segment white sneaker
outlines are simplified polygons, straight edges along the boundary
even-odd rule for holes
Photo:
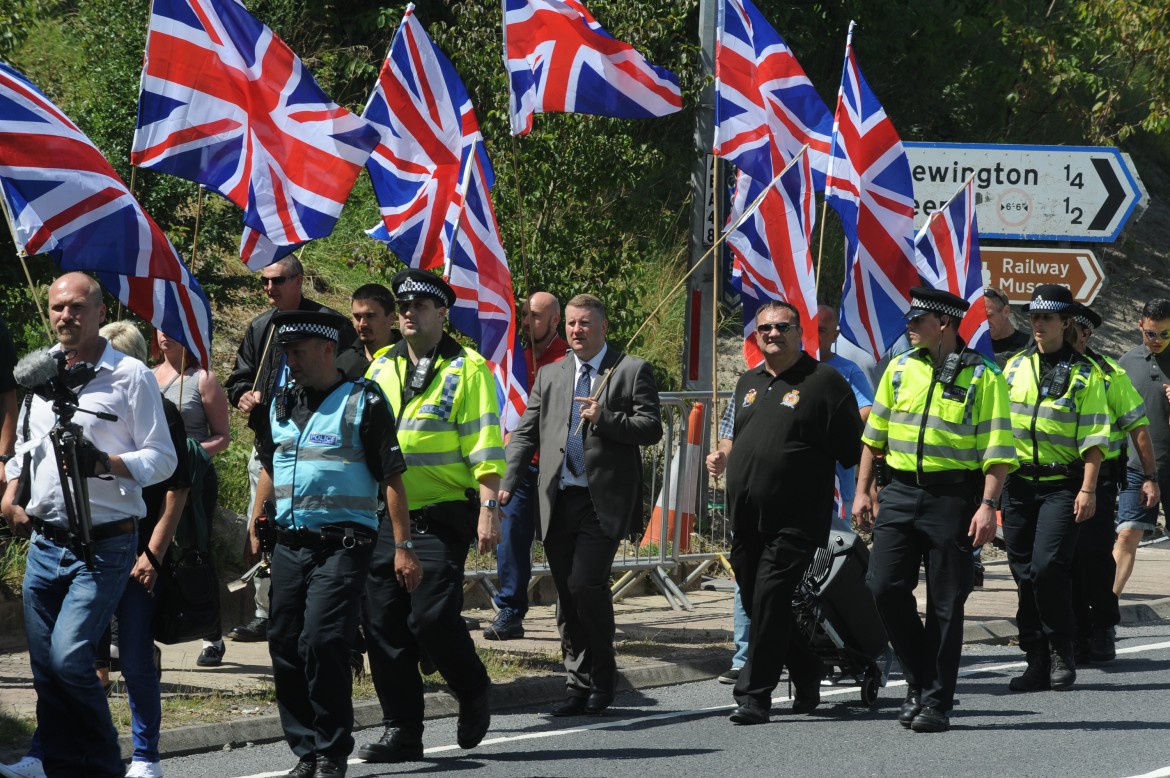
[[[40,759],[34,757],[26,756],[16,763],[11,765],[0,765],[0,776],[7,778],[45,778],[45,773]]]
[[[156,762],[148,762],[135,760],[130,765],[125,774],[126,778],[162,778],[163,774],[160,763]]]

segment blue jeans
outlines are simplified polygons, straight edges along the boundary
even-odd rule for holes
[[[1149,532],[1155,531],[1159,512],[1158,504],[1149,509],[1141,507],[1141,488],[1144,482],[1144,474],[1127,466],[1127,479],[1118,499],[1118,507],[1115,518],[1117,530],[1130,529],[1139,529]],[[1170,478],[1164,473],[1158,473],[1159,486],[1163,488],[1161,499],[1163,509],[1170,518]]]
[[[733,637],[736,647],[736,652],[731,661],[731,668],[742,668],[747,660],[748,647],[751,623],[742,602],[741,592],[739,584],[735,583],[733,618]]]
[[[529,463],[527,471],[516,483],[508,505],[502,507],[501,540],[497,547],[497,568],[500,587],[494,603],[499,607],[517,609],[523,617],[526,613],[529,605],[527,588],[531,578],[531,551],[535,534],[538,509],[537,487],[538,467]]]
[[[59,547],[35,532],[30,545],[23,588],[24,614],[34,685],[38,697],[37,708],[38,729],[44,756],[43,762],[47,776],[84,775],[90,778],[120,778],[125,772],[107,699],[94,670],[95,646],[111,619],[125,587],[134,562],[138,537],[134,532],[93,543],[95,562],[91,572],[70,548]]]
[[[137,761],[160,762],[158,747],[161,722],[161,704],[159,680],[154,659],[154,645],[152,627],[156,603],[155,598],[137,581],[129,581],[117,607],[119,652],[122,676],[127,688],[132,724],[133,759]]]

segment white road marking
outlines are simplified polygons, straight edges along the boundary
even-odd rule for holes
[[[721,711],[730,711],[736,707],[735,703],[688,710],[673,711],[637,717],[610,720],[604,719],[592,724],[492,738],[483,740],[478,747],[567,736],[593,730],[626,728],[647,723],[689,717]],[[1000,673],[1025,667],[1027,663],[1021,661],[993,665],[981,666],[960,670],[959,677],[987,673]],[[1117,649],[1117,654],[1129,654],[1170,649],[1170,641],[1158,643],[1132,646]],[[828,697],[859,693],[857,686],[821,687],[821,697]],[[426,755],[462,751],[457,744],[424,748]],[[276,778],[287,775],[287,769],[242,776],[238,778]],[[1170,778],[1170,766],[1156,771],[1131,778]],[[773,697],[773,705],[792,701],[790,696]],[[904,680],[889,682],[885,688],[897,688],[907,685]],[[350,765],[367,764],[362,760],[356,758],[348,760]]]

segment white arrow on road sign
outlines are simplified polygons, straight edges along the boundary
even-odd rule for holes
[[[1143,197],[1143,187],[1127,156],[1114,147],[1082,147],[975,144],[905,143],[915,192],[916,206],[915,225],[921,227],[929,213],[945,204],[970,177],[974,177],[980,237],[987,238],[1113,242]]]

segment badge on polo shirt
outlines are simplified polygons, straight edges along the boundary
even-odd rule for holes
[[[792,408],[796,407],[800,400],[800,394],[798,390],[794,390],[785,394],[782,400],[782,405]]]
[[[746,394],[742,403],[742,407],[749,407],[755,403],[757,397],[757,393],[756,389],[752,388]]]
[[[330,446],[337,446],[340,441],[339,436],[333,434],[317,433],[309,434],[308,442],[313,445]]]

